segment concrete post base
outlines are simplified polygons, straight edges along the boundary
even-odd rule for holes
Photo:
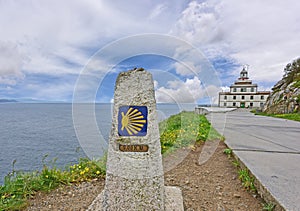
[[[184,209],[183,204],[183,200],[182,193],[179,187],[171,186],[165,186],[165,211],[183,211]],[[102,208],[103,200],[103,190],[94,200],[88,208],[87,211],[103,211],[103,206]]]

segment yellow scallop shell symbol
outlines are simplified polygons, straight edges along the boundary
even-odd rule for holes
[[[121,120],[122,126],[121,130],[123,131],[125,128],[129,135],[137,134],[140,130],[141,131],[143,127],[146,122],[143,115],[142,114],[138,109],[130,108],[129,108],[125,115],[124,112],[121,113],[122,117],[122,122]]]

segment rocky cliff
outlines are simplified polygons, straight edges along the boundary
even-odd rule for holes
[[[272,89],[272,92],[267,101],[263,110],[264,112],[272,114],[280,114],[287,113],[300,112],[300,106],[299,108],[300,98],[300,57],[291,63],[287,64],[284,70],[284,75],[282,79],[276,83]]]

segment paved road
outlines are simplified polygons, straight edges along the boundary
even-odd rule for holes
[[[237,110],[232,112],[222,113],[212,113],[208,115],[208,118],[216,129],[225,136],[227,145],[234,150],[235,153],[256,177],[261,183],[286,210],[291,210],[300,211],[300,122],[297,122],[283,119],[253,115],[251,112]]]

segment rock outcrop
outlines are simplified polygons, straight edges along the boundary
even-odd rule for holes
[[[270,114],[280,114],[289,113],[300,112],[300,106],[299,108],[300,98],[300,57],[291,63],[287,64],[284,70],[284,75],[282,79],[276,83],[272,89],[272,92],[265,104],[263,111]]]

